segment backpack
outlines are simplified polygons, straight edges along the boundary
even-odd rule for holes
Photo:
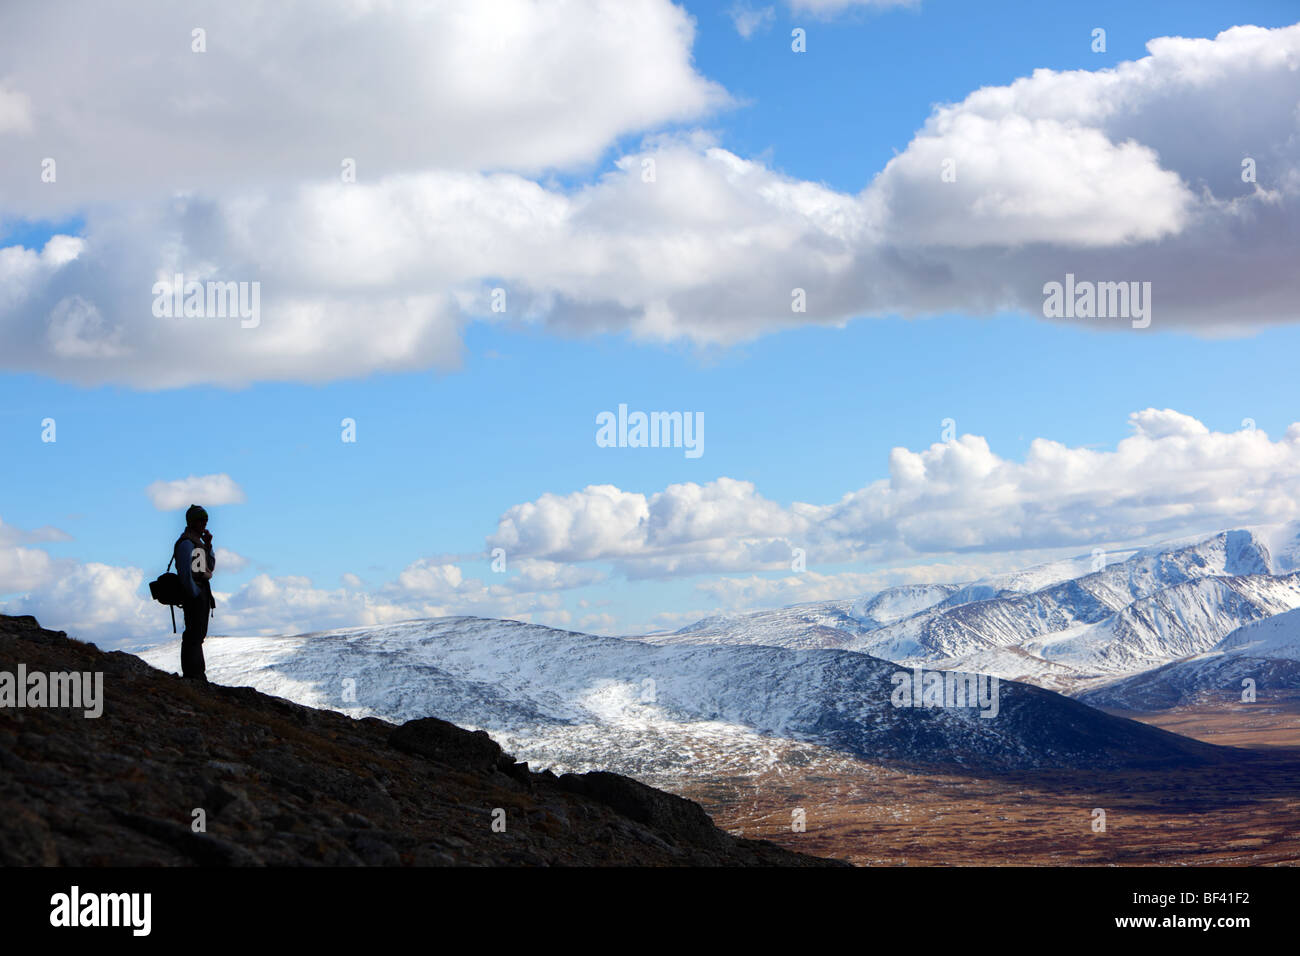
[[[165,573],[149,584],[150,592],[154,600],[170,607],[173,624],[173,633],[177,632],[175,617],[175,607],[185,604],[184,589],[180,578],[178,574],[170,570],[174,561],[174,546],[173,555],[169,561]]]

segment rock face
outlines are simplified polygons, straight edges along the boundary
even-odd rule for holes
[[[246,688],[195,684],[154,669],[133,655],[107,652],[40,627],[33,618],[0,616],[0,672],[103,674],[103,716],[88,718],[83,707],[0,707],[0,865],[835,865],[758,841],[735,838],[716,828],[698,805],[613,774],[537,775],[508,755],[483,731],[472,733],[432,717],[397,725],[305,707]]]
[[[663,832],[671,834],[700,847],[721,848],[728,837],[715,827],[708,816],[699,805],[691,801],[653,788],[627,777],[602,771],[594,771],[584,774],[566,774],[559,778],[561,786],[571,792],[586,796],[612,807],[629,818]]]

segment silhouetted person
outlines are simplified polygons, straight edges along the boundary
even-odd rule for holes
[[[185,627],[182,637],[181,664],[183,677],[206,682],[205,663],[202,646],[207,635],[209,616],[216,606],[211,591],[210,580],[215,567],[211,533],[207,530],[208,514],[201,506],[192,505],[186,512],[186,530],[177,541],[174,550],[175,564],[184,597],[183,608]]]

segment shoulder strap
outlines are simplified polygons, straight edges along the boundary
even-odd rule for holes
[[[178,537],[174,543],[173,548],[172,555],[170,559],[165,573],[169,572],[175,559],[175,546],[180,543],[180,541],[185,539],[185,534],[183,534]],[[179,567],[177,567],[177,571],[179,572]]]

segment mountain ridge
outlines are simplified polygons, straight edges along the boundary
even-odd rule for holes
[[[902,665],[978,671],[1078,695],[1206,651],[1239,626],[1300,608],[1300,522],[1282,525],[1228,530],[1122,551],[1123,560],[1078,557],[999,575],[962,585],[903,585],[855,600],[817,602],[746,614],[718,615],[674,632],[643,635],[637,639],[660,645],[701,644],[757,644],[793,647],[831,647],[875,655]],[[910,604],[914,611],[884,620],[870,611],[875,604]]]
[[[1132,766],[1214,759],[1214,748],[1095,710],[1050,691],[1005,681],[996,685],[996,706],[901,707],[893,698],[900,672],[909,684],[915,673],[869,655],[843,650],[697,645],[659,646],[512,621],[449,617],[278,638],[215,638],[207,644],[209,673],[226,682],[246,683],[317,706],[397,721],[432,714],[465,726],[485,729],[523,758],[561,770],[608,768],[665,786],[694,774],[701,762],[741,775],[799,763],[804,746],[827,748],[853,760],[922,767],[957,766],[980,772],[1066,766]],[[159,666],[175,666],[179,647],[174,643],[142,655]]]
[[[1300,609],[1295,609],[1247,623],[1231,632],[1210,649],[1081,693],[1079,699],[1091,705],[1121,710],[1162,711],[1185,705],[1245,703],[1248,685],[1256,701],[1266,698],[1275,702],[1300,701]]]

